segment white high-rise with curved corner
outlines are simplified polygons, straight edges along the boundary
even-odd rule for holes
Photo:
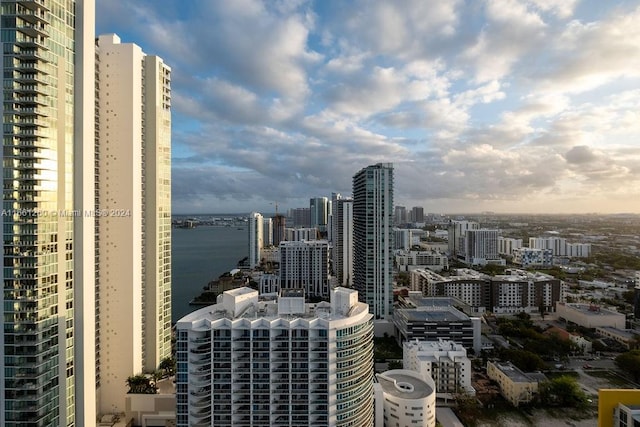
[[[282,290],[277,300],[260,300],[257,291],[245,287],[223,293],[216,304],[191,313],[177,322],[177,401],[176,418],[178,426],[246,426],[251,427],[344,426],[373,427],[373,323],[367,305],[359,302],[356,291],[339,287],[331,292],[331,303],[305,304],[303,290]]]

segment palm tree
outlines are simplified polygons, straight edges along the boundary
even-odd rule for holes
[[[167,376],[171,376],[175,374],[176,362],[175,358],[169,357],[164,359],[163,359],[160,363],[158,367],[159,370],[164,371],[165,375]]]
[[[152,385],[151,379],[143,374],[136,374],[138,375],[131,376],[127,378],[126,383],[129,388],[128,393],[133,394],[153,394],[157,393],[157,388],[155,382]]]

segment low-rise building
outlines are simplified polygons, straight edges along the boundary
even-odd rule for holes
[[[435,384],[437,394],[452,394],[464,392],[475,396],[475,390],[471,384],[471,364],[464,346],[453,341],[441,339],[437,341],[422,341],[418,340],[408,341],[403,344],[403,367],[421,374],[423,378],[432,378]]]
[[[394,310],[393,321],[396,339],[399,345],[406,341],[420,340],[427,341],[437,341],[441,339],[452,340],[468,349],[472,349],[478,354],[481,350],[481,318],[470,317],[454,307],[452,298],[429,298],[425,297],[419,298],[410,298],[413,308],[402,308]]]
[[[526,374],[509,362],[487,362],[487,376],[498,383],[502,396],[515,407],[531,402],[538,393],[538,380]]]
[[[632,329],[622,329],[611,327],[604,326],[596,328],[596,333],[603,337],[612,339],[616,341],[621,344],[628,349],[635,347],[638,343],[638,338],[640,335],[640,331]]]
[[[416,427],[434,427],[436,423],[436,390],[432,378],[425,378],[416,372],[409,370],[391,370],[376,375],[377,381],[374,385],[374,394],[376,402],[376,427]]]
[[[418,269],[426,269],[438,272],[448,269],[448,257],[443,253],[436,251],[423,251],[397,250],[395,254],[395,260],[398,271],[405,272],[412,271]]]
[[[556,306],[556,312],[559,318],[560,318],[586,328],[608,327],[619,328],[624,328],[626,324],[626,319],[624,314],[604,308],[599,305],[595,304],[567,303],[558,303]]]

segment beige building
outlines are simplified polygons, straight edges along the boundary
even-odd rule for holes
[[[521,404],[531,402],[538,392],[538,380],[531,377],[520,370],[509,362],[487,362],[487,373],[490,379],[496,381],[499,385],[502,396],[513,405],[517,407]]]
[[[587,328],[608,327],[621,329],[625,328],[626,323],[626,319],[624,314],[604,308],[595,304],[565,303],[556,303],[556,312],[559,318],[565,319],[565,320]]]
[[[170,69],[159,57],[145,54],[138,45],[122,42],[115,34],[98,36],[96,46],[97,104],[96,183],[97,208],[95,214],[97,230],[97,275],[96,357],[99,413],[124,412],[127,377],[155,370],[162,359],[171,356],[171,177],[170,164],[171,152]]]

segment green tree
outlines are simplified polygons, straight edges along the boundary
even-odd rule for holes
[[[410,278],[410,274],[406,272],[399,272],[396,277],[396,281],[398,286],[410,286],[411,281]]]
[[[510,361],[521,370],[525,372],[531,372],[541,370],[545,368],[545,364],[541,357],[536,354],[529,351],[516,349],[503,349],[500,354],[501,359]]]
[[[631,350],[616,357],[615,361],[615,365],[620,369],[626,373],[632,376],[635,382],[640,381],[640,350]]]
[[[136,374],[138,375],[127,377],[126,383],[129,388],[128,393],[137,394],[152,394],[157,393],[157,388],[155,384],[151,382],[151,379],[146,376],[142,374]]]
[[[541,383],[539,389],[540,400],[544,405],[562,407],[582,407],[586,405],[587,401],[587,397],[577,382],[575,378],[568,376],[561,376]]]
[[[167,357],[161,361],[158,367],[159,370],[165,372],[163,373],[167,376],[171,376],[175,374],[176,363],[175,359],[171,357]]]

